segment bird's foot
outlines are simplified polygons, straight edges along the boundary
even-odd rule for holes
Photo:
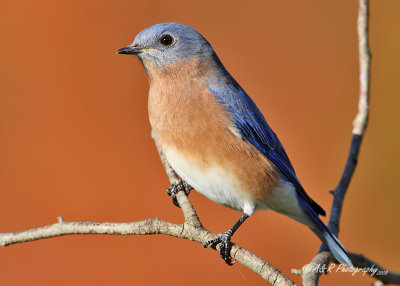
[[[220,255],[223,260],[230,266],[231,266],[236,262],[232,262],[232,258],[230,254],[232,246],[231,239],[232,234],[231,231],[226,231],[228,232],[221,233],[217,235],[219,236],[211,240],[209,240],[204,243],[204,247],[208,247],[210,245],[214,245],[220,243]]]
[[[170,187],[168,187],[167,191],[166,191],[168,195],[172,197],[173,202],[175,206],[180,207],[176,197],[177,193],[182,190],[187,194],[185,195],[189,195],[190,191],[191,191],[192,187],[184,181],[183,180],[179,180],[179,181],[172,183]]]

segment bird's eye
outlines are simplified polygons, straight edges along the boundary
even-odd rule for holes
[[[173,42],[173,37],[169,35],[165,35],[160,39],[160,43],[165,46],[170,46]]]

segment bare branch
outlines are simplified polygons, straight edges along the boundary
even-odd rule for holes
[[[358,135],[363,135],[367,126],[369,114],[369,104],[370,82],[370,62],[371,56],[369,46],[368,32],[369,30],[369,0],[359,0],[358,28],[359,48],[360,81],[359,100],[359,111],[353,123],[353,134]]]
[[[97,234],[120,235],[139,235],[162,234],[191,240],[203,244],[208,240],[217,236],[202,227],[192,225],[187,221],[183,224],[176,224],[157,219],[147,219],[143,221],[123,223],[111,223],[105,222],[101,223],[95,222],[67,222],[60,217],[58,223],[42,227],[16,232],[0,234],[0,245],[5,246],[13,244],[31,241],[58,236],[77,234]],[[232,252],[232,257],[237,261],[251,269],[273,285],[295,285],[294,283],[273,266],[254,254],[238,245],[233,245]],[[186,197],[182,191],[183,196],[178,197],[179,203],[183,202]],[[218,245],[215,249],[219,251]]]
[[[359,46],[360,79],[359,104],[358,114],[353,122],[353,134],[350,149],[345,168],[340,181],[334,192],[334,200],[332,206],[331,213],[328,226],[331,231],[337,236],[339,232],[339,225],[344,198],[353,175],[356,167],[359,153],[364,133],[366,129],[369,115],[369,98],[370,76],[370,57],[368,37],[369,0],[359,0],[358,28]]]
[[[0,234],[0,246],[7,246],[13,244],[31,241],[58,236],[77,234],[117,234],[121,235],[146,234],[158,234],[160,233],[180,237],[183,235],[183,225],[180,225],[171,223],[157,219],[149,219],[142,221],[130,223],[115,223],[79,222],[68,222],[59,217],[58,219],[58,223],[50,225],[17,232],[3,233]]]
[[[370,55],[368,39],[369,1],[370,0],[359,0],[358,28],[359,46],[360,80],[359,103],[358,113],[353,123],[353,133],[350,150],[340,182],[333,192],[334,196],[328,228],[337,236],[339,232],[339,226],[344,198],[355,170],[362,141],[368,123],[369,111],[370,75]],[[319,278],[322,273],[314,270],[327,265],[332,261],[336,262],[330,251],[326,251],[326,247],[322,245],[319,252],[308,265],[304,266],[302,270],[298,271],[294,271],[294,273],[302,275],[303,281],[303,285],[308,286],[318,285]],[[350,253],[350,257],[355,267],[365,268],[372,267],[383,273],[388,273],[385,275],[379,275],[373,272],[367,273],[384,283],[395,283],[400,284],[399,279],[399,274],[387,271],[377,264],[360,254]]]
[[[342,177],[338,185],[334,191],[334,198],[328,227],[337,237],[339,230],[339,225],[344,198],[349,185],[355,170],[361,145],[364,133],[367,126],[369,107],[369,92],[370,70],[370,56],[368,44],[368,32],[369,0],[359,0],[358,29],[359,45],[360,53],[359,57],[360,67],[360,82],[359,109],[356,118],[353,123],[353,135],[349,155],[347,159],[345,168],[343,172]]]
[[[302,276],[303,285],[305,286],[318,285],[318,281],[321,274],[320,271],[316,271],[316,269],[320,270],[323,266],[327,266],[334,258],[332,254],[328,251],[325,251],[318,253],[312,260],[309,264],[305,265],[301,270],[292,270],[292,273],[297,274]]]

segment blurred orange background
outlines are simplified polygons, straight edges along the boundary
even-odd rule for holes
[[[165,193],[168,181],[151,138],[147,114],[148,81],[143,66],[133,57],[115,55],[118,49],[131,43],[138,32],[155,23],[177,21],[196,28],[209,40],[227,68],[258,105],[283,143],[307,192],[329,212],[332,196],[328,193],[338,182],[348,153],[352,127],[358,104],[358,46],[356,30],[358,1],[271,1],[246,2],[240,1],[123,1],[4,1],[0,1],[0,50],[0,232],[16,231],[55,223],[58,215],[69,221],[98,221],[125,222],[157,217],[179,223],[183,221],[181,212]],[[232,285],[265,285],[265,281],[242,265],[226,266],[217,253],[193,242],[165,236],[116,236],[84,235],[59,237],[0,248],[0,285],[213,285],[222,283]],[[371,116],[359,159],[359,163],[345,202],[341,224],[340,239],[349,251],[362,253],[390,269],[400,271],[399,183],[400,109],[400,1],[371,1],[370,34],[372,57]],[[273,212],[258,212],[239,229],[233,240],[273,264],[299,284],[300,278],[290,273],[290,268],[299,268],[312,258],[321,245],[318,238],[304,226]],[[227,230],[240,217],[239,213],[213,203],[193,191],[190,196],[204,225],[216,233]],[[365,285],[374,280],[360,275],[332,273],[321,278],[322,285]]]

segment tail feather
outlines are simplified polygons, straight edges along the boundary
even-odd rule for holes
[[[299,201],[299,203],[302,208],[307,216],[310,220],[312,224],[310,227],[319,238],[326,244],[333,255],[340,263],[348,265],[350,267],[354,267],[350,259],[347,251],[337,238],[326,226],[319,218],[315,212],[309,205],[301,196],[297,196]]]

